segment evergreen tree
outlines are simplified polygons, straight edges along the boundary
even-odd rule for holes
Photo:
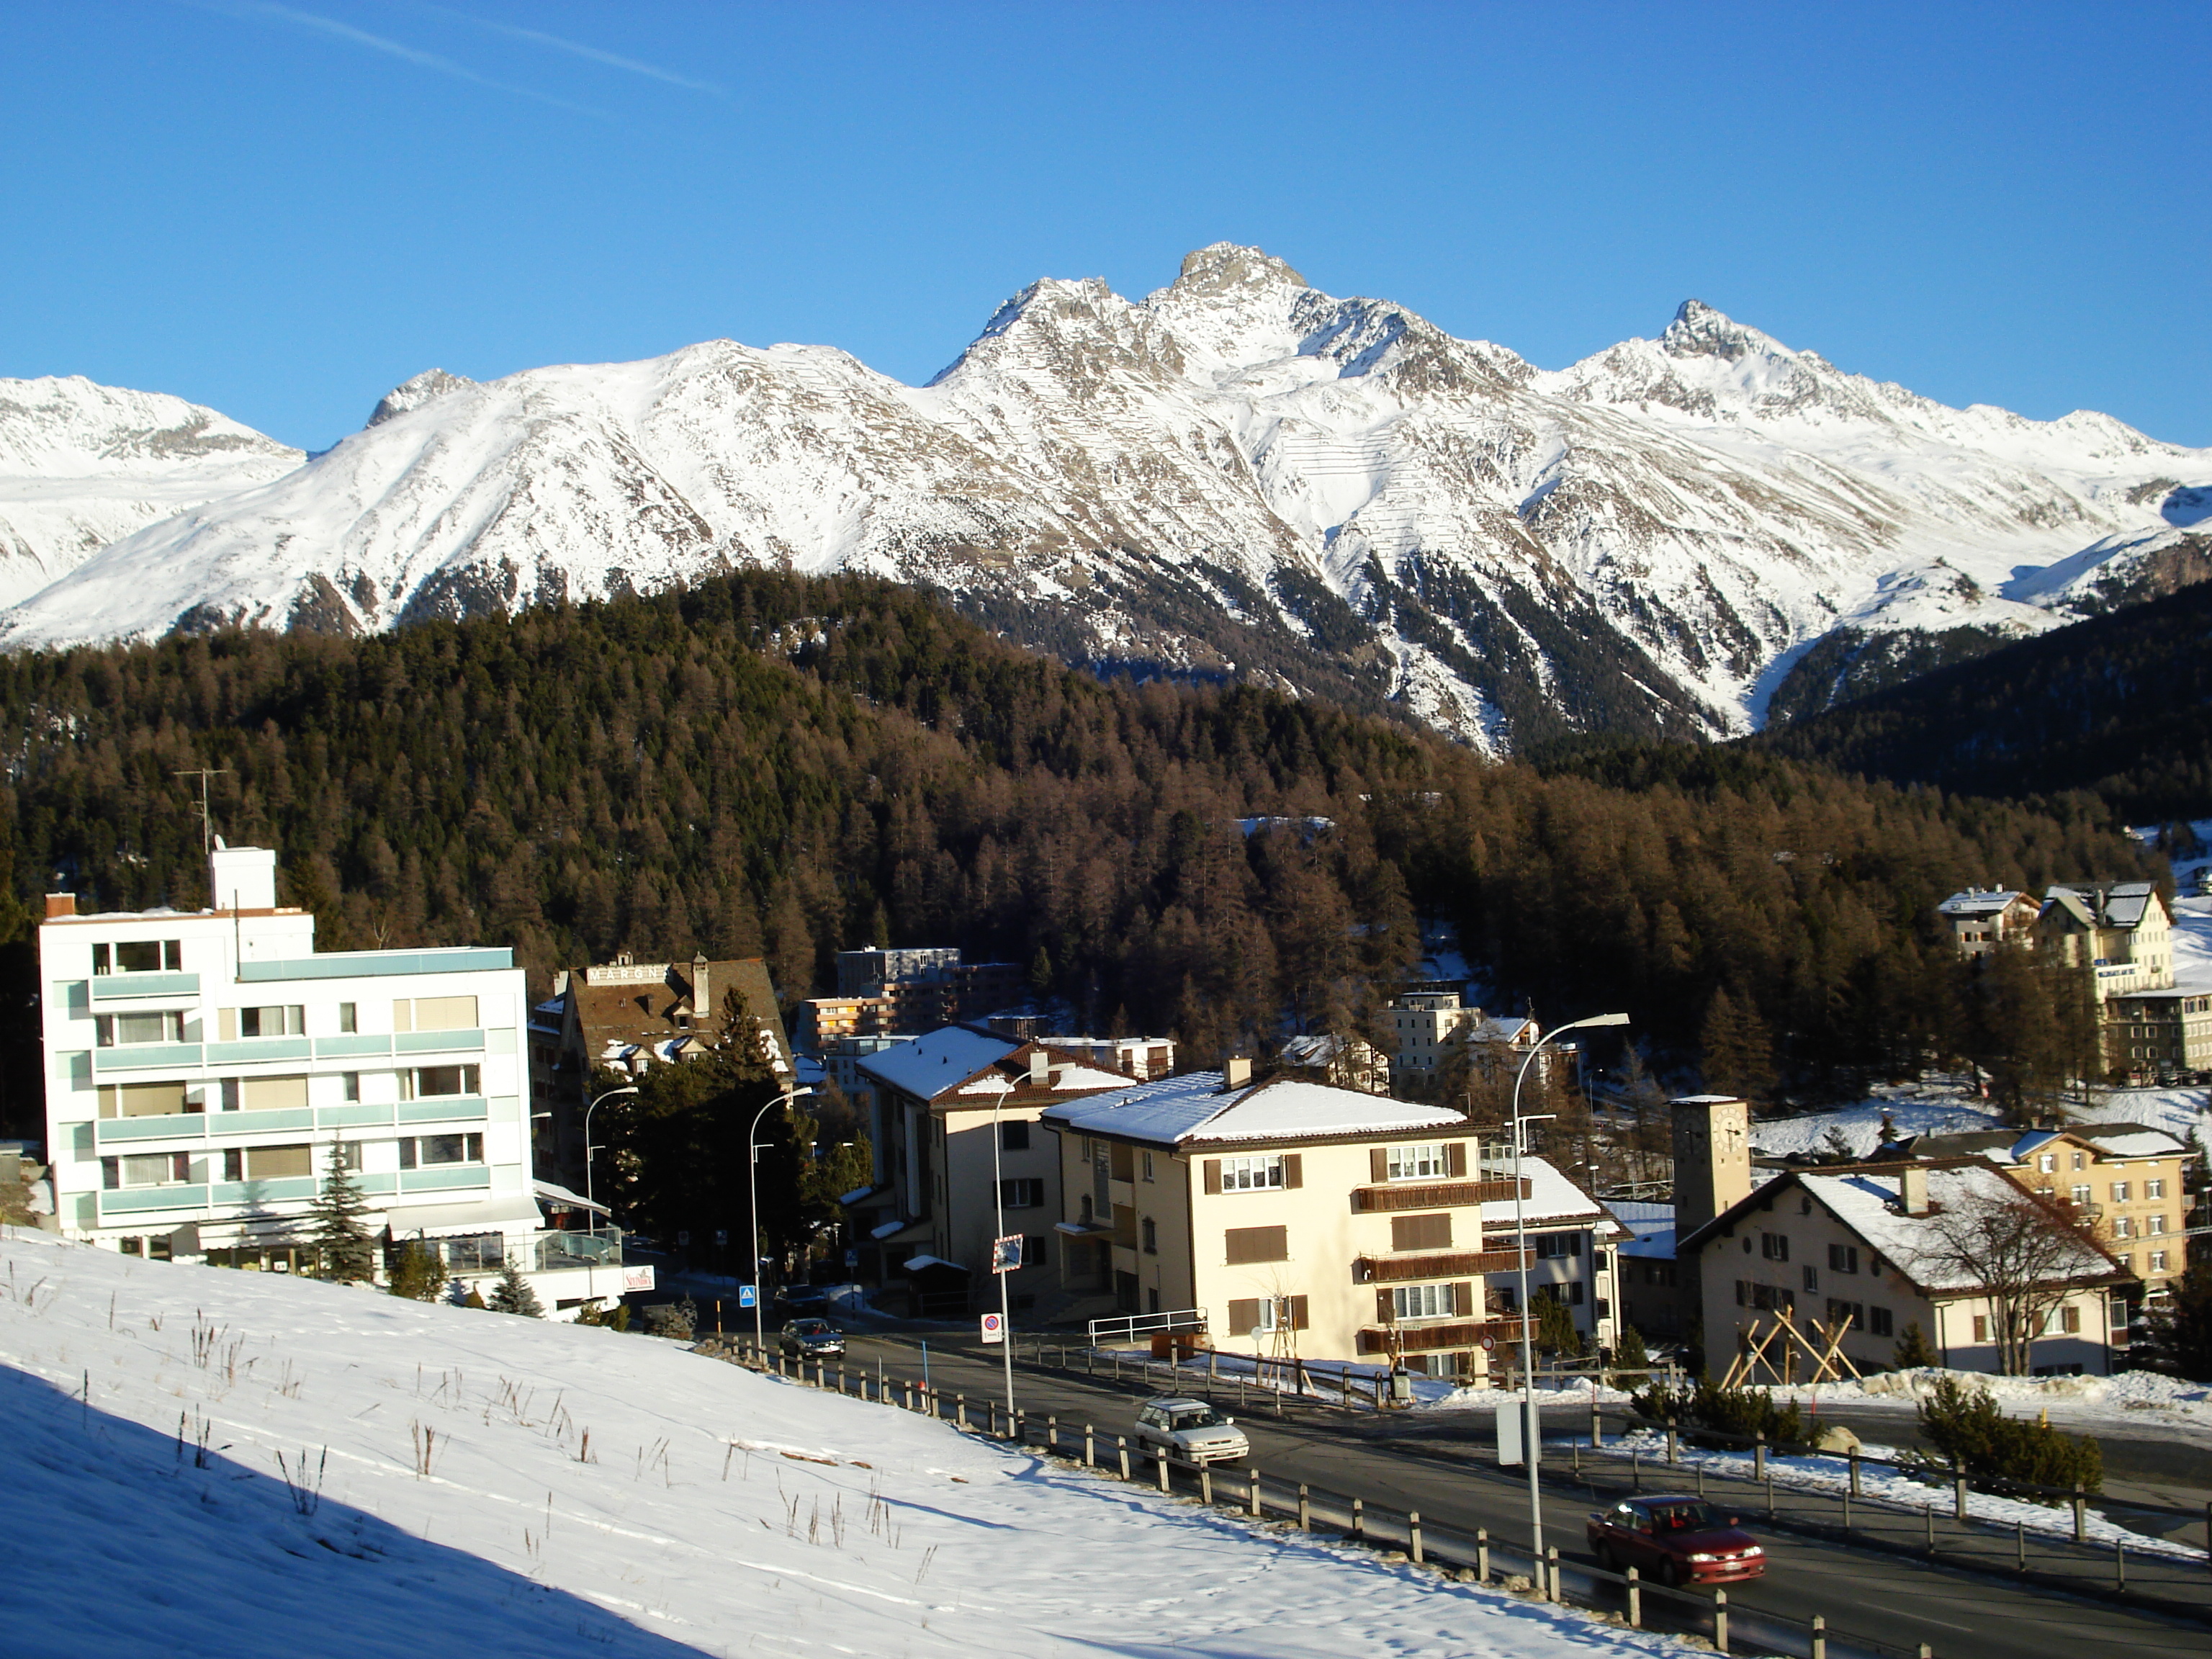
[[[332,1145],[325,1180],[311,1207],[312,1236],[319,1251],[319,1276],[339,1282],[359,1283],[374,1279],[375,1246],[363,1218],[368,1208],[362,1190],[346,1159],[346,1147]]]
[[[1770,1091],[1775,1080],[1770,1036],[1753,1002],[1745,995],[1732,996],[1725,987],[1714,990],[1700,1033],[1704,1076],[1709,1090],[1751,1098]]]
[[[2170,1294],[2153,1305],[2147,1316],[2148,1339],[2153,1364],[2158,1368],[2193,1382],[2212,1382],[2212,1264],[2199,1262],[2191,1265],[2182,1277],[2171,1284]]]
[[[1649,1367],[1650,1358],[1647,1346],[1641,1334],[1633,1326],[1623,1323],[1614,1348],[1613,1356],[1614,1364],[1625,1370],[1639,1370]]]
[[[1927,1338],[1917,1320],[1906,1326],[1893,1351],[1893,1364],[1899,1370],[1936,1367],[1941,1364],[1940,1357]]]
[[[1538,1352],[1548,1356],[1579,1357],[1583,1350],[1583,1337],[1575,1326],[1571,1311],[1565,1303],[1553,1296],[1535,1296],[1534,1299],[1537,1314],[1537,1328],[1532,1343]]]
[[[419,1240],[410,1240],[402,1244],[391,1257],[387,1271],[388,1290],[394,1296],[428,1303],[438,1300],[448,1280],[445,1267],[435,1249]]]
[[[544,1318],[544,1311],[533,1290],[521,1274],[513,1256],[509,1255],[504,1260],[499,1279],[486,1303],[489,1310],[540,1319]]]

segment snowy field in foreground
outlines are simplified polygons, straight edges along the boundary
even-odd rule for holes
[[[919,1418],[756,1376],[652,1339],[404,1301],[353,1288],[134,1260],[11,1231],[0,1243],[0,1381],[15,1445],[9,1510],[16,1597],[4,1647],[24,1659],[217,1654],[234,1659],[338,1654],[429,1659],[563,1655],[938,1655],[1495,1656],[1506,1659],[1658,1653],[1675,1644],[1180,1503],[1001,1448]]]

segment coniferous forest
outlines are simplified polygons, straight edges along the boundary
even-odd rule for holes
[[[1252,688],[1102,681],[1006,645],[929,596],[868,580],[743,573],[674,594],[411,629],[367,639],[236,633],[0,659],[0,698],[16,739],[4,816],[5,1117],[14,1129],[38,1132],[32,945],[40,894],[58,886],[94,908],[207,903],[195,771],[208,767],[216,833],[278,848],[290,900],[319,913],[322,948],[510,942],[541,989],[556,967],[637,954],[764,955],[787,1001],[828,985],[834,951],[867,943],[942,943],[1022,964],[1091,1029],[1173,1033],[1194,1064],[1275,1033],[1285,1010],[1308,1026],[1366,1025],[1418,957],[1421,921],[1451,923],[1499,1007],[1563,1018],[1613,1006],[1630,1011],[1657,1067],[1749,1067],[1738,1077],[1818,1094],[1972,1048],[1974,1037],[1929,908],[1960,885],[2142,877],[2154,868],[2090,795],[2017,805],[1844,777],[1814,763],[1738,747],[1594,744],[1547,765],[1492,762],[1401,723]]]

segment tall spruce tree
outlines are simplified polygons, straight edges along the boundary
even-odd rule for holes
[[[362,1192],[345,1157],[345,1147],[333,1144],[324,1182],[312,1207],[313,1237],[320,1254],[319,1277],[340,1282],[362,1283],[374,1279],[375,1247],[363,1218],[367,1209]]]
[[[489,1310],[541,1319],[544,1316],[544,1308],[530,1285],[519,1271],[514,1257],[509,1255],[503,1262],[500,1277],[486,1303]]]

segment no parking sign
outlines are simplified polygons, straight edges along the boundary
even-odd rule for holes
[[[986,1344],[999,1344],[1004,1341],[1004,1328],[1003,1316],[996,1312],[981,1315],[980,1323],[981,1341]]]

